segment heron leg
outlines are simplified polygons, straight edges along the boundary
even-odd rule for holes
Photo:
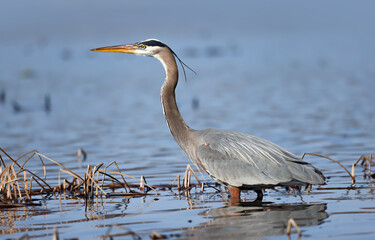
[[[256,198],[255,202],[261,202],[263,198],[263,192],[260,188],[259,190],[254,190],[257,194],[257,198]]]
[[[231,200],[236,200],[240,201],[240,192],[241,192],[240,188],[229,186],[228,187],[231,197]]]

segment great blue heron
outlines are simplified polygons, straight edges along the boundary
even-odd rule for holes
[[[137,43],[97,48],[91,51],[104,52],[119,52],[154,57],[160,61],[164,67],[166,74],[166,78],[161,88],[161,101],[167,124],[175,140],[192,161],[196,165],[204,170],[214,179],[228,187],[232,200],[240,200],[240,191],[246,189],[254,190],[257,194],[256,201],[263,201],[263,189],[278,186],[292,187],[308,184],[325,184],[325,178],[322,173],[309,163],[294,155],[283,148],[271,142],[248,134],[216,129],[195,130],[190,128],[184,121],[176,104],[175,91],[178,81],[178,69],[175,57],[183,64],[177,56],[167,45],[156,39],[148,39]]]

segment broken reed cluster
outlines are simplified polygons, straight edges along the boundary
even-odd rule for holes
[[[148,191],[152,190],[159,196],[159,192],[154,188],[165,189],[172,189],[176,181],[178,191],[183,190],[190,191],[191,188],[199,186],[203,192],[203,183],[201,183],[193,169],[188,164],[181,184],[179,174],[174,180],[171,185],[162,185],[152,186],[148,185],[144,176],[139,179],[124,173],[120,169],[116,161],[112,162],[105,167],[101,163],[94,166],[88,165],[86,171],[83,176],[79,176],[78,174],[61,164],[44,155],[40,154],[37,150],[33,150],[24,154],[17,158],[13,158],[4,150],[0,147],[0,207],[13,207],[29,205],[33,205],[32,196],[36,195],[65,194],[70,194],[75,197],[90,198],[103,195],[107,197],[120,196],[137,196],[148,195]],[[57,186],[53,186],[47,182],[47,173],[45,161],[51,162],[59,167],[58,172],[58,182]],[[43,170],[43,177],[26,168],[27,163],[34,159],[40,160]],[[197,179],[198,185],[191,184],[191,180],[192,174]],[[87,155],[80,148],[78,151],[78,160],[80,161],[82,154]],[[126,179],[132,179],[138,182],[138,184],[129,184]],[[124,191],[114,192],[118,189],[124,189]],[[63,179],[62,174],[69,177]],[[110,170],[110,167],[115,167],[115,170]],[[3,156],[6,156],[7,164]]]

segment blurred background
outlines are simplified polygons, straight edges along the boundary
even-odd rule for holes
[[[118,158],[139,164],[135,159],[142,159],[146,169],[150,155],[166,156],[165,164],[172,159],[180,165],[185,162],[165,125],[159,101],[159,89],[164,78],[163,68],[156,60],[121,54],[90,53],[91,48],[134,42],[149,38],[157,38],[168,44],[198,75],[187,70],[187,81],[181,81],[177,93],[178,102],[183,116],[193,128],[215,127],[247,132],[269,139],[285,146],[298,154],[309,151],[337,154],[343,149],[334,147],[342,145],[361,146],[353,154],[371,151],[365,141],[374,142],[370,132],[374,130],[374,95],[375,37],[373,29],[375,4],[371,1],[315,1],[310,3],[298,1],[249,1],[245,2],[201,1],[178,2],[174,1],[70,1],[56,2],[38,1],[8,1],[0,3],[0,59],[1,127],[0,146],[17,155],[34,148],[61,160],[67,161],[66,156],[73,156],[78,148],[86,149],[94,162]]]
[[[15,157],[34,149],[80,174],[85,171],[87,164],[109,163],[116,160],[123,171],[136,177],[146,176],[149,184],[169,184],[190,163],[174,141],[165,123],[159,99],[160,87],[164,79],[164,69],[156,59],[123,54],[89,52],[93,48],[135,42],[150,38],[158,38],[172,48],[186,64],[196,71],[197,75],[188,70],[186,81],[181,73],[177,92],[177,99],[183,118],[192,128],[201,129],[212,127],[244,132],[268,139],[299,155],[310,152],[328,155],[348,167],[362,154],[374,153],[375,139],[375,67],[375,1],[289,1],[131,1],[117,0],[63,1],[0,1],[0,147]],[[111,224],[122,223],[147,238],[152,230],[169,231],[173,227],[178,234],[186,228],[188,234],[202,234],[202,238],[219,232],[205,230],[211,218],[226,219],[224,230],[240,226],[245,232],[249,229],[248,216],[242,226],[228,217],[224,205],[228,198],[205,193],[197,203],[197,209],[186,208],[185,201],[177,201],[172,193],[165,191],[158,202],[152,198],[109,199],[101,211],[107,217],[98,228],[95,222],[87,222],[85,204],[79,201],[74,204],[68,200],[63,205],[52,200],[45,203],[47,209],[54,209],[48,215],[30,216],[31,221],[4,217],[11,227],[1,227],[5,231],[23,231],[33,226],[36,234],[50,235],[52,226],[65,227],[63,238],[103,234]],[[329,221],[318,220],[320,226],[304,228],[308,236],[322,239],[328,236],[339,239],[356,235],[373,238],[374,234],[367,227],[373,225],[373,192],[357,191],[318,191],[311,195],[304,195],[305,202],[322,202],[314,212],[329,214]],[[310,161],[328,177],[328,187],[348,187],[352,183],[344,170],[326,160],[311,159]],[[300,202],[296,196],[274,191],[265,196],[277,204]],[[27,168],[43,175],[40,161],[29,161]],[[77,160],[77,152],[81,147],[87,154],[87,160],[81,164]],[[285,216],[293,216],[295,208],[291,207],[285,211]],[[47,163],[48,171],[57,171],[58,166]],[[200,232],[190,232],[192,226],[203,227]],[[268,227],[271,218],[261,218]],[[264,233],[253,227],[262,236],[279,233]],[[52,222],[44,229],[38,228],[47,222]],[[56,175],[50,175],[50,181],[57,181]],[[214,210],[200,213],[198,208]],[[346,215],[350,211],[365,214]],[[279,217],[279,207],[272,212]]]

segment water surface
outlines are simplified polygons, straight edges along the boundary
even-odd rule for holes
[[[127,55],[89,52],[90,48],[137,41],[151,37],[157,37],[169,44],[198,75],[187,71],[187,81],[181,80],[177,90],[178,105],[185,120],[192,128],[201,129],[212,127],[244,132],[268,139],[299,155],[309,152],[330,156],[348,167],[362,154],[374,153],[375,83],[374,37],[370,26],[374,19],[365,6],[353,6],[345,2],[337,9],[332,6],[303,6],[291,1],[284,6],[249,3],[236,10],[229,10],[225,4],[203,3],[199,9],[190,4],[170,4],[171,13],[160,4],[122,3],[104,9],[100,2],[80,3],[36,3],[31,5],[25,1],[22,9],[15,3],[3,3],[1,18],[4,31],[1,41],[1,55],[0,90],[6,93],[5,100],[0,103],[0,146],[15,157],[33,149],[61,163],[80,174],[84,172],[87,164],[93,165],[117,161],[123,171],[135,177],[146,176],[149,184],[169,184],[179,174],[183,174],[189,161],[174,141],[165,123],[159,100],[159,90],[164,78],[163,66],[154,59]],[[375,238],[373,189],[347,190],[315,189],[310,194],[292,195],[283,190],[266,192],[264,205],[228,206],[228,194],[209,188],[202,194],[193,190],[191,196],[180,195],[175,191],[162,191],[160,196],[152,195],[144,197],[99,199],[85,207],[85,201],[65,196],[35,199],[42,206],[17,209],[5,209],[1,211],[1,232],[4,238],[18,238],[26,234],[37,239],[50,239],[56,226],[61,238],[100,238],[109,233],[131,238],[138,236],[148,239],[153,230],[170,238],[206,239],[285,239],[286,222],[293,217],[303,232],[303,239],[352,239],[355,235],[367,240]],[[326,159],[307,158],[327,176],[327,187],[350,187],[351,180],[343,169]],[[87,152],[87,160],[81,164],[77,160],[76,152],[80,147]],[[37,160],[28,164],[29,169],[41,173],[41,165]],[[46,95],[51,98],[51,110],[46,113],[44,105]],[[368,180],[358,177],[356,186],[369,186]],[[250,202],[256,195],[249,191],[244,197]],[[51,163],[47,169],[53,173],[59,168]],[[144,10],[147,17],[141,18],[135,13]],[[206,182],[213,182],[207,175],[200,175]],[[157,11],[166,11],[166,16],[160,16]],[[184,14],[181,9],[187,9],[190,14]],[[179,18],[179,24],[169,20]],[[359,167],[356,174],[363,176]],[[218,12],[227,14],[220,18]],[[52,174],[50,181],[57,181]]]

